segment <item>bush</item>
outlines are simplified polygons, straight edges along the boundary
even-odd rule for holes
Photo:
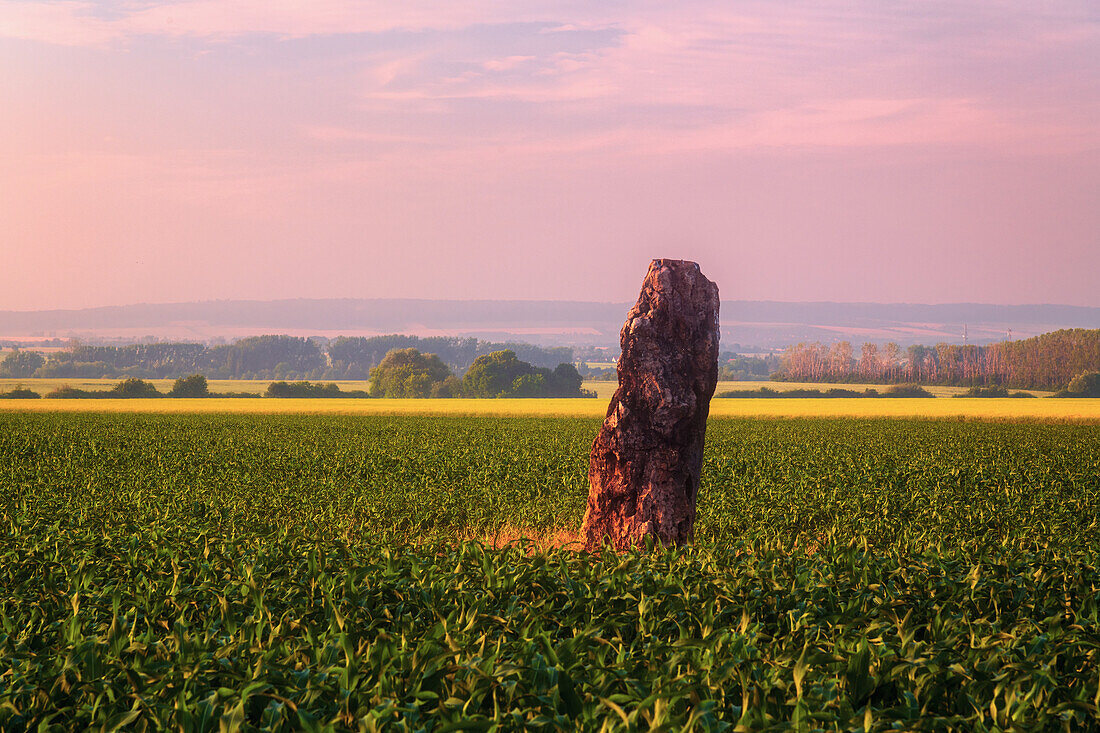
[[[63,385],[43,396],[48,399],[86,399],[101,398],[108,393],[99,391],[87,391],[72,387],[69,385]]]
[[[158,397],[162,396],[152,383],[136,378],[130,378],[120,382],[104,395],[114,398],[145,398]]]
[[[39,399],[40,396],[37,392],[24,388],[21,385],[5,393],[0,393],[0,399]]]
[[[172,388],[168,396],[182,398],[194,398],[209,397],[210,395],[207,378],[200,374],[193,374],[193,375],[176,379]]]
[[[283,381],[278,381],[270,383],[264,396],[283,398],[334,398],[343,396],[338,387],[335,383],[324,384],[301,381],[290,383]]]
[[[719,393],[714,396],[717,398],[775,398],[780,396],[779,392],[773,389],[766,387],[753,390],[732,390]]]
[[[346,391],[341,391],[338,396],[342,398],[369,399],[370,395],[368,391],[364,390],[350,390]]]
[[[915,384],[902,384],[888,387],[882,395],[886,397],[897,398],[930,398],[935,396],[919,385]]]
[[[136,378],[132,378],[121,381],[110,390],[103,391],[95,390],[83,390],[64,385],[45,395],[46,398],[57,399],[88,399],[121,398],[125,399],[136,398],[151,398],[163,396],[152,383]]]
[[[1066,390],[1067,396],[1080,397],[1100,397],[1100,372],[1092,372],[1090,373],[1082,373],[1076,376],[1068,385]]]
[[[844,389],[840,388],[830,388],[825,392],[823,396],[829,398],[856,398],[868,396],[864,393],[861,393],[855,390]]]
[[[983,397],[996,398],[1033,398],[1034,395],[1024,392],[1009,392],[1004,386],[998,385],[994,385],[986,387],[976,386],[969,389],[966,393],[955,395],[955,397]]]
[[[868,389],[863,392],[839,388],[831,388],[825,391],[801,388],[781,392],[767,387],[754,390],[734,390],[721,393],[715,396],[721,398],[860,398],[879,397],[878,393],[872,389]]]
[[[978,386],[971,387],[967,392],[955,396],[960,397],[987,397],[996,398],[1009,396],[1008,390],[1004,386],[998,385],[994,385],[986,387]]]

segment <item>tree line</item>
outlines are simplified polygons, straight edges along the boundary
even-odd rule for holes
[[[264,396],[302,398],[401,398],[595,397],[595,393],[582,389],[582,376],[571,363],[559,363],[553,370],[520,360],[512,350],[502,350],[479,356],[459,380],[436,354],[424,354],[413,348],[391,350],[371,372],[368,390],[342,391],[335,382],[325,383],[275,381],[268,385]],[[84,390],[65,385],[47,394],[46,398],[75,399],[182,397],[187,398],[220,397],[255,397],[253,393],[211,393],[206,375],[194,374],[176,379],[168,394],[161,393],[152,383],[136,377],[127,378],[107,390]],[[11,399],[38,398],[38,393],[18,387],[7,393],[0,393],[0,398]]]
[[[572,361],[572,350],[566,347],[545,348],[528,344],[494,343],[471,338],[434,337],[422,339],[415,336],[339,337],[325,344],[312,339],[277,335],[265,335],[240,339],[231,344],[211,346],[195,343],[158,343],[117,346],[78,345],[45,357],[34,351],[12,351],[0,363],[0,377],[93,378],[111,377],[170,378],[192,374],[202,374],[214,379],[368,379],[371,370],[380,364],[387,353],[395,349],[412,348],[436,354],[452,372],[464,373],[478,357],[497,351],[508,350],[537,367],[551,368],[560,363]]]
[[[722,351],[719,356],[718,381],[765,381],[780,368],[780,359],[778,355],[770,354],[760,357],[739,354],[734,352]],[[594,368],[582,363],[580,371],[585,379],[595,381],[617,381],[618,375],[616,367]]]
[[[801,343],[790,347],[782,354],[780,368],[773,379],[813,382],[916,383],[964,386],[1001,386],[1018,389],[1056,390],[1066,388],[1075,377],[1084,373],[1100,371],[1100,329],[1065,329],[1030,338],[981,346],[940,343],[933,347],[913,345],[903,351],[895,342],[881,347],[873,343],[863,343],[857,358],[849,341],[830,345]]]
[[[326,345],[332,373],[342,379],[367,380],[371,369],[380,364],[386,355],[396,349],[414,348],[420,352],[433,354],[454,373],[464,373],[479,356],[499,351],[510,350],[520,359],[538,367],[552,368],[561,363],[574,362],[573,350],[568,347],[542,347],[525,343],[484,341],[470,337],[421,337],[400,335],[386,335],[373,337],[337,337]]]
[[[485,398],[508,397],[595,397],[594,393],[582,389],[583,378],[572,363],[561,362],[553,369],[537,366],[522,360],[509,348],[478,356],[460,380],[436,354],[424,354],[414,348],[392,349],[370,373],[369,393],[373,397],[403,398],[448,397],[476,397]]]

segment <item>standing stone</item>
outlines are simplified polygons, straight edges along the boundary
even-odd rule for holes
[[[717,382],[719,293],[716,285],[703,276],[696,262],[656,258],[651,262],[637,302],[630,311],[620,334],[622,352],[618,364],[619,385],[611,401],[605,421],[591,448],[589,474],[590,490],[582,529],[586,551],[599,551],[607,537],[617,550],[643,545],[648,535],[667,547],[692,541],[709,403]]]

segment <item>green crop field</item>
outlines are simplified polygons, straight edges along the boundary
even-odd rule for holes
[[[489,548],[476,540],[519,528],[535,535],[578,528],[585,500],[587,453],[599,419],[250,414],[0,412],[0,730],[491,730],[735,730],[1080,730],[1100,727],[1100,432],[1094,424],[899,420],[711,420],[694,548],[590,557],[567,549]]]

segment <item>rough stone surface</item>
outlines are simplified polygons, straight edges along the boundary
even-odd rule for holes
[[[684,544],[692,540],[709,404],[717,381],[719,293],[716,285],[703,276],[697,263],[679,260],[652,260],[637,302],[630,311],[621,332],[622,353],[618,364],[619,386],[612,399],[605,420],[591,450],[589,473],[590,489],[582,532],[587,551],[598,551],[607,538],[618,549],[643,545],[648,535],[666,546]]]

